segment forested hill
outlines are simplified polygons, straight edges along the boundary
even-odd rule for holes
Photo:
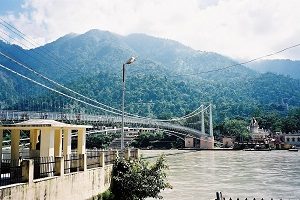
[[[284,99],[289,99],[289,107],[300,107],[300,81],[295,79],[269,73],[261,74],[243,66],[238,66],[215,72],[206,72],[216,69],[236,64],[233,59],[211,52],[197,51],[175,41],[157,38],[142,34],[134,34],[126,36],[119,35],[107,31],[93,30],[83,34],[69,34],[53,42],[32,50],[24,50],[19,47],[0,42],[1,51],[6,53],[51,78],[87,96],[95,98],[103,103],[120,109],[121,91],[121,65],[132,55],[137,56],[137,61],[133,64],[126,67],[126,111],[146,116],[165,118],[169,118],[173,116],[180,116],[195,109],[202,103],[212,102],[215,106],[215,120],[221,120],[227,117],[250,117],[256,112],[261,110],[285,112],[285,104]],[[65,101],[61,106],[61,99],[51,97],[53,93],[42,90],[4,70],[0,69],[1,98],[0,103],[2,109],[7,108],[8,98],[17,104],[10,108],[19,109],[35,109],[37,108],[26,104],[40,104],[45,102],[51,106],[44,106],[39,109],[62,109],[69,112],[80,112],[87,111],[91,112],[88,108],[71,101]],[[0,63],[24,74],[38,81],[43,81],[42,79],[12,63],[6,59],[0,56]],[[24,95],[25,90],[29,90],[30,94]],[[94,108],[93,112],[98,112]]]
[[[298,60],[280,59],[276,59],[274,60],[264,60],[250,64],[249,65],[250,68],[262,73],[269,72],[288,76],[293,78],[300,79],[300,61]]]

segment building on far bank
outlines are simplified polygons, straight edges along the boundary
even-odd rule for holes
[[[289,132],[289,133],[284,135],[284,137],[285,143],[291,145],[291,146],[295,146],[300,147],[300,131],[296,132],[291,132],[293,133]]]
[[[254,117],[253,117],[250,124],[249,128],[250,132],[250,135],[253,141],[256,142],[265,142],[269,140],[270,139],[268,139],[271,133],[269,130],[266,130],[262,128],[263,129],[260,129],[258,123]]]
[[[222,138],[223,147],[226,148],[233,147],[235,139],[235,138],[230,137],[226,137],[226,136]]]

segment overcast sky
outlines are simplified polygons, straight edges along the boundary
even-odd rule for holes
[[[300,43],[300,0],[294,0],[0,0],[0,16],[15,26],[33,39],[41,43],[50,42],[70,32],[83,33],[91,29],[108,30],[123,35],[134,33],[144,33],[154,36],[176,40],[197,50],[217,52],[237,59],[249,59],[267,54],[295,44]],[[272,58],[300,59],[300,46]]]

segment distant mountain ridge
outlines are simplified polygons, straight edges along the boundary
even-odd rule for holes
[[[162,118],[168,118],[185,114],[195,109],[202,103],[212,102],[215,106],[215,117],[218,121],[228,117],[240,116],[249,117],[255,112],[260,109],[271,111],[285,112],[285,105],[282,105],[282,99],[291,98],[289,102],[290,108],[300,106],[300,81],[269,73],[261,74],[241,65],[213,72],[209,71],[236,64],[233,59],[211,52],[200,52],[175,41],[158,38],[142,34],[134,34],[123,36],[106,31],[96,30],[91,30],[83,34],[68,34],[55,41],[35,49],[25,50],[19,47],[0,42],[1,50],[20,61],[51,78],[85,95],[96,99],[101,102],[120,109],[121,89],[121,66],[131,56],[137,56],[137,61],[133,64],[126,67],[126,111],[146,116],[152,116]],[[26,102],[35,102],[39,103],[43,101],[69,112],[98,111],[71,101],[60,103],[58,97],[53,97],[51,92],[45,92],[37,86],[35,87],[20,78],[0,69],[1,76],[0,80],[3,85],[0,94],[12,94],[13,102],[20,102],[11,108],[18,109],[30,109]],[[47,83],[40,78],[16,65],[0,56],[0,62],[38,81]],[[7,105],[3,99],[3,109]],[[22,95],[28,90],[30,94]],[[7,80],[12,82],[8,85]]]
[[[249,64],[249,67],[252,69],[257,71],[261,73],[271,72],[277,74],[289,76],[293,78],[300,79],[300,62],[299,60],[279,59],[275,59],[273,60],[264,60]]]

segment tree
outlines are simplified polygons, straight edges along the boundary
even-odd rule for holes
[[[223,135],[234,136],[238,138],[242,138],[241,137],[245,138],[249,137],[249,130],[247,128],[248,123],[246,121],[242,120],[232,119],[234,120],[226,120],[223,125],[222,132]]]
[[[162,199],[163,198],[159,195],[161,191],[167,188],[171,188],[171,185],[167,182],[166,175],[166,171],[168,167],[165,162],[165,156],[160,156],[154,164],[150,166],[149,162],[142,159],[132,161],[127,161],[123,159],[117,159],[114,164],[111,188],[111,199],[116,200],[142,200],[149,197]]]

